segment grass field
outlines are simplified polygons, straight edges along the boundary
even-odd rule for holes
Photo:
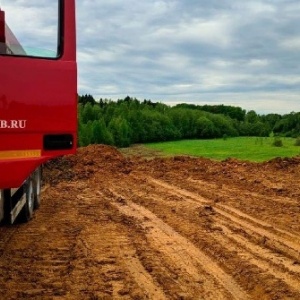
[[[145,147],[160,152],[164,155],[181,155],[200,156],[218,160],[222,160],[230,157],[245,160],[260,162],[268,160],[277,157],[291,157],[300,155],[300,147],[295,145],[295,139],[289,138],[282,138],[283,146],[281,147],[277,147],[273,146],[274,139],[269,137],[268,138],[254,137],[239,137],[235,138],[206,140],[187,140],[171,142],[155,143],[146,144]]]

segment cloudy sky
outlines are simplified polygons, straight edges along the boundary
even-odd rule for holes
[[[300,0],[292,0],[144,0],[77,0],[77,15],[79,84],[78,89],[79,94],[92,94],[97,99],[101,98],[118,99],[128,95],[142,100],[149,99],[172,105],[183,102],[199,104],[225,104],[239,106],[247,110],[253,109],[260,113],[300,111]],[[0,0],[0,4],[17,2],[27,7],[48,1]]]

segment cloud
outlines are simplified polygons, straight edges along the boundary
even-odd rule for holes
[[[292,37],[288,37],[284,39],[283,40],[280,44],[283,48],[289,51],[298,52],[300,51],[300,35],[298,36]]]
[[[23,0],[12,1],[6,0],[0,0],[0,8],[6,12],[6,22],[17,37],[18,40],[24,48],[34,49],[39,48],[48,49],[56,53],[58,36],[57,32],[58,28],[58,2],[54,1],[40,0],[42,1],[32,0],[27,1]]]
[[[104,97],[116,99],[129,95],[141,99],[146,98],[171,104],[180,101],[190,102],[235,104],[247,109],[252,109],[263,112],[275,112],[299,111],[300,95],[299,75],[300,71],[300,29],[299,24],[300,2],[295,0],[255,0],[251,1],[229,0],[152,0],[113,0],[109,1],[77,0],[77,18],[79,85],[79,94],[91,93],[97,98]],[[47,1],[20,1],[0,0],[13,11],[16,26],[21,33],[24,41],[32,39],[29,33],[38,37],[36,29],[47,28],[42,35],[49,36],[55,31],[50,13],[42,9]],[[23,28],[22,11],[31,11],[32,20],[39,25],[35,28],[33,23],[29,22],[27,31]]]

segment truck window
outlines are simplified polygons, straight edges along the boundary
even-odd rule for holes
[[[51,58],[55,58],[59,56],[59,18],[59,0],[40,0],[38,1],[34,0],[18,1],[18,5],[16,5],[16,1],[6,0],[0,0],[0,55],[25,56]]]

